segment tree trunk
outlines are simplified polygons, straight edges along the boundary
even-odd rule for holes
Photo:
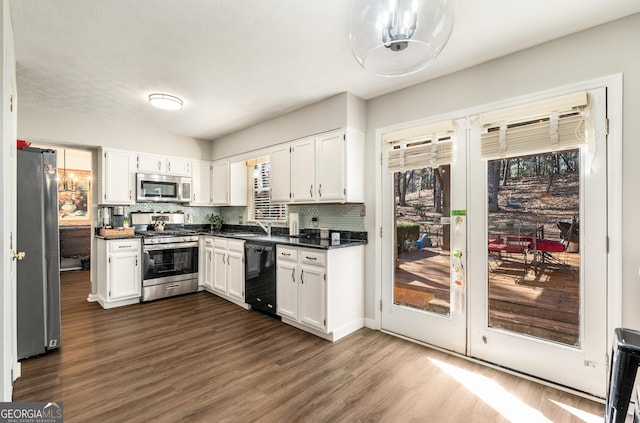
[[[437,167],[436,174],[437,180],[440,187],[442,201],[441,204],[441,210],[442,216],[449,217],[451,213],[450,178],[450,165],[445,165]],[[447,251],[450,250],[450,225],[445,223],[442,227],[442,234],[443,238],[442,245],[442,249]]]
[[[497,160],[493,160],[488,162],[488,212],[495,212],[499,211],[498,197],[500,177],[500,165],[501,161]]]

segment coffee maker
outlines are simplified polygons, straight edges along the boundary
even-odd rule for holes
[[[112,226],[116,229],[122,229],[124,226],[124,221],[125,215],[124,210],[124,206],[115,206],[113,207],[112,218]]]

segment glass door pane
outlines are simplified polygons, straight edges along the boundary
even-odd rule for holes
[[[579,232],[580,228],[580,150],[571,150],[558,153],[542,154],[490,161],[488,165],[488,234],[488,326],[572,346],[580,347],[580,307],[581,301]]]
[[[394,173],[395,234],[396,242],[393,298],[394,304],[448,316],[451,308],[450,275],[450,255],[451,245],[449,220],[451,205],[450,175],[451,165],[444,165],[436,168],[429,167]]]

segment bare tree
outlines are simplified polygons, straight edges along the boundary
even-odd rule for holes
[[[490,212],[495,212],[499,211],[498,197],[500,178],[500,170],[501,160],[493,160],[488,162],[488,208]]]

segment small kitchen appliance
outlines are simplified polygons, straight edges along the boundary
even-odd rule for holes
[[[137,202],[187,202],[191,201],[191,187],[192,179],[189,177],[182,177],[169,175],[136,173],[136,196]]]
[[[114,208],[113,206],[112,219],[113,227],[116,229],[122,229],[124,226],[124,220],[125,216],[124,211],[124,206],[115,206]]]
[[[297,213],[289,213],[289,235],[292,236],[299,236],[299,214]]]

